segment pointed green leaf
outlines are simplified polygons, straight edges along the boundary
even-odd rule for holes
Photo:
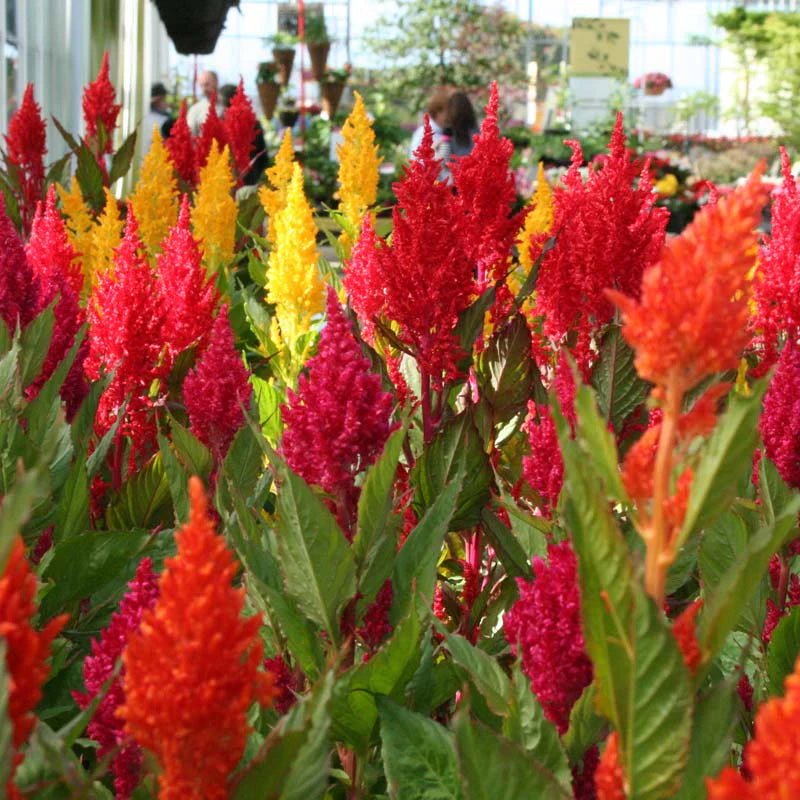
[[[587,750],[602,739],[607,725],[606,721],[598,715],[595,709],[595,703],[597,691],[593,682],[584,691],[574,705],[570,713],[569,727],[563,737],[563,745],[567,752],[570,763],[574,763],[581,759]]]
[[[676,548],[680,547],[693,532],[701,530],[727,510],[736,493],[737,479],[744,468],[748,469],[758,437],[758,422],[762,406],[761,401],[768,384],[767,380],[763,380],[754,385],[751,396],[743,397],[734,391],[730,394],[728,407],[718,422],[704,450],[700,463],[695,471],[683,526],[676,542]]]
[[[129,477],[112,497],[105,516],[107,528],[115,529],[149,528],[154,526],[158,518],[170,505],[170,495],[169,484],[160,454],[156,454],[143,468]]]
[[[787,485],[773,463],[764,452],[759,462],[759,491],[761,499],[761,508],[768,522],[774,521],[776,517],[780,515],[783,509],[796,494],[796,491]]]
[[[301,477],[297,475],[282,461],[276,460],[274,467],[276,479],[279,485],[276,516],[280,561],[285,578],[287,595],[295,601],[300,609],[326,631],[335,643],[339,643],[339,617],[345,605],[356,593],[356,574],[354,558],[350,547],[334,517]]]
[[[205,479],[210,473],[213,463],[213,457],[208,448],[185,427],[171,417],[170,422],[170,428],[173,444],[177,454],[190,475],[196,475]]]
[[[94,450],[89,456],[86,462],[86,472],[90,482],[97,473],[105,460],[113,443],[120,425],[124,417],[127,406],[128,400],[126,399],[120,408],[113,423],[100,440]]]
[[[53,539],[56,543],[66,540],[87,530],[90,526],[90,485],[82,455],[73,462],[64,485],[58,505],[54,522]]]
[[[109,172],[109,186],[113,185],[116,181],[127,173],[131,164],[135,150],[137,135],[137,131],[135,128],[128,136],[120,147],[113,155],[111,161],[111,166]]]
[[[54,308],[55,300],[48,307],[41,312],[26,326],[21,335],[19,360],[20,378],[23,388],[27,387],[40,373],[49,349],[55,319]]]
[[[407,710],[388,699],[379,698],[383,762],[387,780],[389,798],[401,800],[464,800],[452,734],[440,725],[421,715]]]
[[[509,528],[488,508],[484,508],[481,517],[482,527],[509,576],[529,578],[531,574],[530,561],[525,551]]]
[[[175,522],[180,525],[186,522],[189,518],[190,509],[188,495],[188,475],[173,451],[168,441],[162,434],[158,435],[159,450],[163,463],[175,514]]]
[[[800,649],[800,606],[795,606],[778,623],[773,631],[767,652],[767,670],[769,690],[770,695],[782,696],[785,690],[784,683],[786,677],[794,672],[795,666]]]
[[[232,503],[229,486],[234,488],[245,497],[249,497],[254,490],[264,469],[264,462],[262,445],[258,438],[262,433],[249,424],[245,424],[236,434],[220,469],[216,501],[218,507],[229,507]]]
[[[283,427],[280,407],[285,398],[281,392],[270,382],[262,379],[252,374],[250,379],[254,390],[259,419],[264,435],[273,445],[277,444],[282,435]]]

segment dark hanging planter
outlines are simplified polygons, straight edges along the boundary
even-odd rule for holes
[[[153,0],[157,7],[168,34],[178,52],[183,55],[212,53],[223,29],[228,10],[239,5],[239,0]]]

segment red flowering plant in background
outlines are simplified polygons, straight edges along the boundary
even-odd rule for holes
[[[673,87],[672,81],[666,73],[658,72],[649,72],[635,79],[633,83],[633,88],[637,89],[654,90],[660,93]]]

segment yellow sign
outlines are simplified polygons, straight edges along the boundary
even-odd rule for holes
[[[627,77],[629,68],[629,18],[589,18],[575,17],[573,21],[570,40],[570,52],[569,63],[572,75],[581,76],[607,76],[621,78]]]

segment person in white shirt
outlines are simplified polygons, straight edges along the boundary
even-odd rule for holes
[[[204,96],[191,106],[187,113],[187,123],[193,135],[199,135],[201,127],[209,113],[211,96],[218,90],[218,77],[215,71],[206,70],[200,73],[198,77],[198,82]],[[224,106],[220,98],[217,98],[216,107],[217,114],[221,117],[224,113]]]
[[[161,139],[167,139],[174,119],[171,114],[167,98],[167,90],[164,84],[159,81],[151,85],[151,94],[150,109],[143,122],[141,134],[143,141],[142,153],[147,153],[152,143],[154,126],[158,128]]]
[[[435,90],[430,97],[427,106],[427,110],[433,134],[433,141],[434,149],[441,138],[447,123],[447,109],[449,94],[445,89],[440,88]],[[413,159],[414,153],[421,143],[424,135],[424,125],[420,125],[414,132],[412,136],[409,150],[409,154]]]

